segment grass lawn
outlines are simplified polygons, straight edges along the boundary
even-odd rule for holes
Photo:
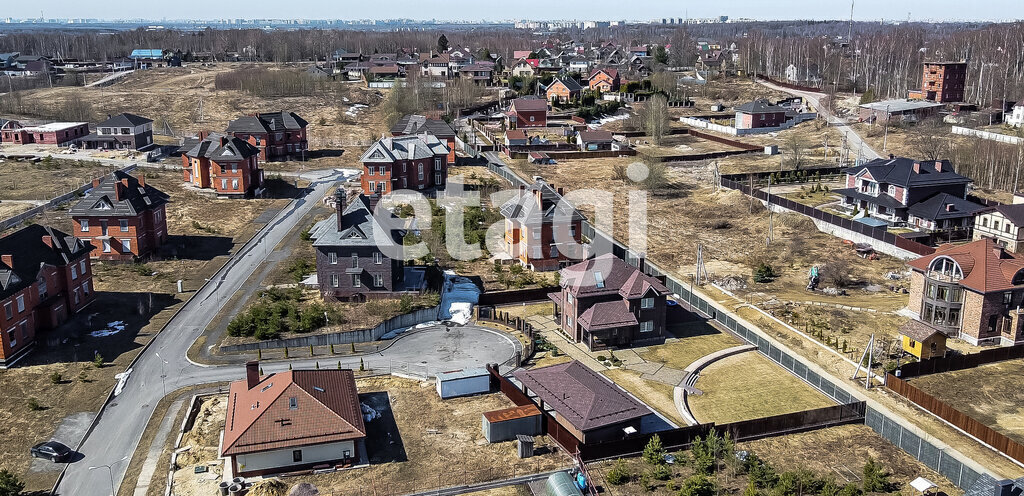
[[[640,373],[632,370],[620,369],[609,369],[601,372],[621,387],[634,395],[649,406],[682,427],[687,424],[676,410],[673,398],[673,387],[663,383],[642,378]]]
[[[641,358],[651,362],[657,362],[676,369],[683,370],[693,362],[702,357],[717,351],[744,344],[731,335],[719,331],[704,322],[687,323],[687,324],[676,332],[678,339],[672,340],[663,345],[648,347],[648,351],[640,354]]]
[[[551,302],[545,302],[543,303],[527,303],[496,307],[496,311],[507,313],[512,317],[517,317],[526,318],[532,316],[553,316],[554,304]]]
[[[694,416],[700,423],[713,422],[720,424],[794,412],[834,405],[836,404],[818,391],[756,352],[748,352],[723,359],[710,365],[702,371],[696,385],[703,395],[690,395],[689,402]]]
[[[959,371],[924,376],[912,379],[912,384],[924,391],[937,397],[957,409],[1018,442],[1024,443],[1024,360],[1012,360]]]

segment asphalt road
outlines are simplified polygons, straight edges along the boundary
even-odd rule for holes
[[[764,81],[758,80],[760,84],[770,88],[804,98],[809,101],[816,110],[822,116],[842,134],[846,136],[850,154],[851,161],[859,157],[864,161],[867,161],[882,157],[873,149],[850,127],[845,119],[833,115],[826,106],[820,105],[820,98],[826,95],[822,93],[800,91],[775,85]]]

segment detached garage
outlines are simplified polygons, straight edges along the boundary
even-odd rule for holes
[[[541,411],[533,404],[482,413],[482,428],[483,434],[487,441],[492,443],[516,439],[518,435],[534,436],[542,434],[543,417]]]
[[[436,385],[439,396],[443,399],[486,393],[490,392],[490,373],[484,368],[475,368],[471,369],[462,369],[453,371],[443,372],[436,374]]]

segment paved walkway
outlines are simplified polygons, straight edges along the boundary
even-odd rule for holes
[[[185,402],[185,398],[180,398],[171,404],[162,421],[153,439],[144,462],[138,479],[138,483],[134,492],[134,496],[145,496],[147,493],[156,471],[159,459],[167,443],[167,439],[175,422],[177,416]]]

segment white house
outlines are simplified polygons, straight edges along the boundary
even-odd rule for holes
[[[1012,112],[1005,117],[1005,122],[1009,125],[1015,127],[1019,127],[1024,126],[1024,102],[1020,102],[1013,107]]]

